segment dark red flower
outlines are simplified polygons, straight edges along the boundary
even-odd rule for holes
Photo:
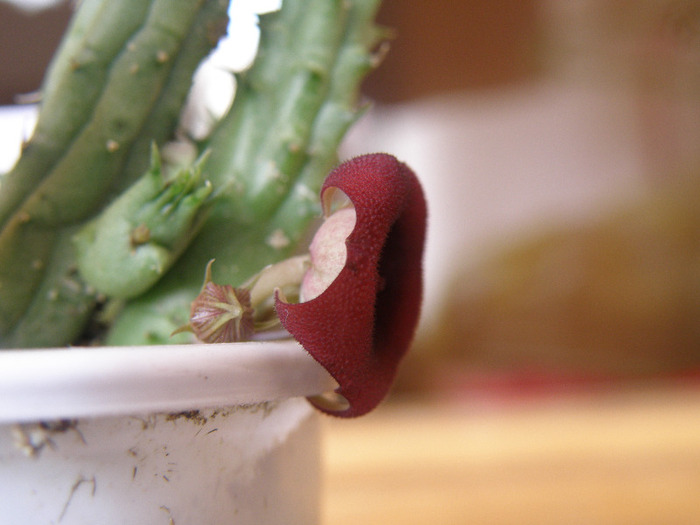
[[[326,217],[330,214],[332,188],[337,188],[347,195],[355,209],[357,222],[346,240],[346,261],[338,275],[321,294],[305,302],[292,304],[276,298],[276,310],[282,324],[335,379],[339,385],[337,392],[347,400],[348,406],[343,408],[330,406],[317,399],[311,399],[317,408],[330,414],[343,417],[361,416],[375,408],[386,395],[394,379],[399,362],[409,347],[418,321],[422,296],[422,262],[426,225],[426,203],[418,180],[411,169],[389,154],[369,154],[352,159],[340,165],[327,177],[321,190],[321,196]]]

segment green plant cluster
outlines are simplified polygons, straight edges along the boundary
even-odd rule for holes
[[[206,139],[195,144],[199,153],[192,165],[176,168],[164,166],[158,149],[176,137],[180,117],[195,71],[227,30],[227,0],[83,0],[45,78],[37,127],[14,169],[0,178],[0,347],[47,347],[78,343],[98,317],[106,327],[97,342],[111,344],[153,344],[179,341],[169,335],[188,320],[189,305],[199,290],[206,262],[216,257],[217,280],[238,284],[267,264],[290,256],[318,211],[317,191],[325,175],[337,161],[337,148],[348,127],[359,117],[358,84],[376,62],[375,51],[384,34],[373,22],[379,0],[285,0],[280,11],[261,16],[261,45],[252,68],[238,75],[235,102]]]

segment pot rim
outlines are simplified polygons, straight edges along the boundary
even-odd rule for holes
[[[334,390],[338,385],[325,370],[294,340],[261,342],[109,347],[78,347],[19,350],[0,350],[0,423],[14,423],[44,420],[173,412],[238,405],[245,405],[296,397],[315,395]]]

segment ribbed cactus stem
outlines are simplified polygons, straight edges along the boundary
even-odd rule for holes
[[[163,87],[154,103],[148,118],[135,139],[124,164],[121,176],[116,186],[118,190],[125,188],[148,169],[151,147],[154,143],[160,146],[172,139],[192,83],[193,73],[209,50],[215,47],[221,36],[225,33],[228,20],[226,13],[229,0],[207,0],[197,14],[189,30],[185,36],[178,53],[172,58],[172,65],[167,82]]]
[[[128,152],[143,126],[148,122],[152,110],[169,79],[174,58],[180,50],[183,41],[191,30],[203,0],[155,0],[141,29],[126,42],[122,51],[111,65],[104,89],[99,98],[89,121],[82,129],[63,156],[23,205],[21,209],[37,221],[55,225],[83,220],[97,210],[103,203],[122,171],[122,167]]]
[[[381,35],[372,22],[379,0],[356,0],[344,2],[329,2],[325,0],[285,0],[280,12],[264,16],[261,22],[261,49],[251,70],[241,77],[232,109],[215,131],[207,146],[213,151],[204,172],[220,193],[216,204],[198,237],[172,270],[150,291],[127,305],[113,328],[108,340],[109,344],[145,344],[172,342],[169,333],[186,322],[190,303],[199,291],[202,271],[210,259],[216,258],[217,281],[237,285],[266,265],[289,255],[312,218],[321,212],[316,193],[324,177],[336,160],[337,149],[344,133],[357,116],[357,94],[359,83],[373,63],[373,51]]]
[[[209,260],[216,257],[217,280],[237,285],[267,265],[289,256],[320,207],[316,196],[322,179],[337,160],[339,141],[358,115],[358,84],[376,61],[373,54],[382,33],[372,24],[379,0],[284,0],[281,11],[262,17],[260,50],[252,68],[240,76],[234,105],[202,148],[211,151],[206,163],[164,178],[158,156],[148,168],[149,147],[172,139],[195,69],[226,29],[227,0],[84,0],[47,76],[37,130],[17,165],[2,181],[0,196],[0,346],[29,347],[65,345],[80,337],[98,301],[129,299],[107,338],[110,344],[169,343],[172,330],[186,323],[190,304],[200,288],[202,272]]]
[[[20,320],[12,327],[12,331],[3,335],[0,347],[17,348],[33,348],[65,345],[75,341],[81,334],[92,313],[98,298],[95,290],[83,281],[76,267],[71,238],[74,232],[73,227],[61,231],[55,244],[45,276]]]
[[[165,178],[157,149],[154,145],[151,169],[118,198],[96,219],[84,227],[74,238],[76,246],[78,267],[82,276],[88,284],[106,296],[123,299],[137,296],[150,288],[172,265],[196,233],[204,218],[205,205],[212,191],[212,185],[202,178],[201,173],[205,158],[201,159],[192,167],[181,171],[171,181]]]
[[[41,111],[32,137],[25,147],[15,167],[2,178],[2,190],[0,194],[0,229],[43,179],[48,176],[56,162],[66,153],[80,131],[92,117],[94,107],[105,86],[111,65],[124,48],[125,44],[144,23],[151,1],[145,0],[125,0],[118,2],[106,0],[85,0],[71,22],[69,29],[47,73],[42,90]]]
[[[358,105],[357,87],[366,74],[376,66],[384,51],[381,47],[374,51],[381,41],[388,36],[385,30],[372,24],[378,8],[378,1],[356,1],[349,15],[348,26],[332,72],[327,98],[314,121],[307,152],[309,158],[301,170],[293,188],[268,222],[269,238],[284,237],[293,245],[297,244],[307,225],[310,217],[318,211],[319,174],[327,174],[337,162],[337,149],[350,126],[361,116],[362,110]]]
[[[0,202],[0,218],[4,212],[7,218],[0,225],[0,346],[8,346],[8,341],[29,340],[33,334],[18,334],[21,327],[41,323],[41,319],[25,318],[45,309],[36,307],[40,291],[55,289],[54,279],[65,269],[75,271],[75,262],[68,232],[94,215],[122,188],[144,172],[125,173],[124,166],[133,159],[132,148],[145,142],[148,134],[161,141],[174,136],[178,108],[182,108],[196,66],[211,50],[225,30],[227,18],[227,2],[223,0],[128,0],[117,2],[106,0],[86,0],[81,6],[47,79],[37,130],[16,167],[4,178]],[[49,343],[56,346],[69,343],[72,337],[67,329],[65,336]],[[83,293],[83,305],[95,302],[92,293]],[[60,124],[65,119],[69,126],[64,130]],[[142,165],[147,166],[148,156],[146,151]],[[65,319],[66,326],[74,324],[72,320]],[[60,253],[60,261],[53,259]]]

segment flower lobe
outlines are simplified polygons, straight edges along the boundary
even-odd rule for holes
[[[348,406],[336,409],[310,399],[320,410],[340,417],[354,417],[367,413],[378,405],[388,392],[401,359],[409,347],[419,317],[422,294],[422,262],[426,224],[426,203],[418,180],[409,167],[388,154],[371,154],[354,158],[338,166],[327,178],[321,190],[324,211],[329,215],[331,190],[336,188],[345,193],[352,203],[356,214],[354,226],[345,240],[346,257],[344,265],[336,277],[322,292],[306,302],[291,304],[276,298],[276,307],[281,323],[338,382],[337,392],[348,401]]]

